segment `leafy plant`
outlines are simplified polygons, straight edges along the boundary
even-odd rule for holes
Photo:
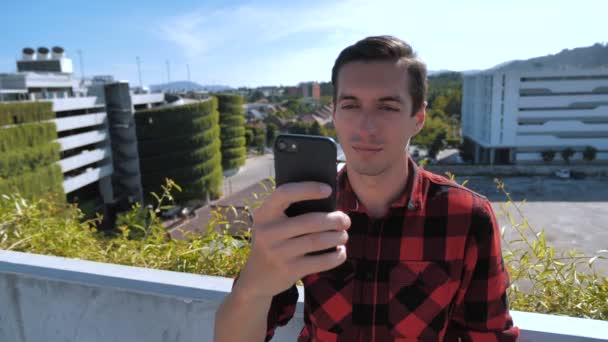
[[[555,151],[551,150],[545,150],[541,152],[541,156],[543,160],[545,163],[549,163],[553,161],[555,157]]]
[[[608,277],[597,273],[593,263],[599,259],[606,259],[607,250],[599,250],[596,255],[590,256],[574,249],[566,250],[557,250],[547,242],[545,231],[534,229],[522,213],[520,206],[525,205],[525,201],[518,204],[513,200],[502,181],[494,179],[496,186],[505,196],[507,201],[500,204],[500,210],[497,214],[505,217],[510,224],[501,228],[501,233],[503,240],[503,257],[510,279],[510,286],[508,290],[508,298],[511,309],[530,312],[558,314],[571,316],[604,320],[608,320]],[[507,230],[513,230],[516,237],[511,240],[505,240]],[[454,174],[447,175],[454,181]]]
[[[561,155],[564,161],[568,164],[570,163],[570,159],[575,153],[575,151],[571,148],[569,147],[561,151]]]
[[[597,153],[597,149],[591,146],[586,146],[586,147],[583,152],[583,158],[587,161],[591,162],[591,161],[595,160]]]

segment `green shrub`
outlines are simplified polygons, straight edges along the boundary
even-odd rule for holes
[[[52,109],[52,102],[13,102],[11,103],[0,103],[0,126],[37,122],[55,118],[55,115]]]
[[[248,258],[248,249],[242,247],[251,236],[248,230],[239,238],[234,238],[222,230],[214,230],[225,218],[221,212],[214,212],[215,218],[202,234],[185,233],[186,240],[174,240],[170,238],[157,215],[164,206],[172,202],[171,192],[178,188],[173,182],[167,180],[160,195],[154,195],[158,200],[151,210],[144,209],[137,204],[128,212],[119,217],[117,231],[111,235],[95,230],[95,224],[100,218],[82,221],[84,214],[75,205],[56,202],[54,198],[40,198],[33,201],[26,200],[17,195],[0,195],[0,249],[81,259],[102,262],[200,274],[209,274],[231,277],[235,276]]]
[[[0,154],[0,179],[18,175],[33,171],[38,168],[43,166],[47,166],[59,160],[60,152],[60,147],[58,143],[53,142],[39,145],[36,146],[17,149]]]
[[[510,224],[502,228],[504,262],[510,278],[510,286],[507,291],[511,310],[563,315],[604,320],[608,320],[608,277],[598,273],[593,264],[595,260],[607,258],[602,254],[608,253],[608,250],[599,250],[595,256],[586,255],[574,249],[558,251],[546,241],[545,230],[537,230],[532,228],[519,207],[525,203],[518,204],[514,202],[502,181],[495,179],[497,189],[505,195],[506,202],[501,204],[500,211],[497,211],[497,216],[504,216]],[[516,232],[516,239],[505,241],[506,229]],[[454,181],[454,175],[447,175]]]
[[[218,103],[218,109],[220,113],[220,122],[221,132],[220,137],[222,145],[221,149],[222,155],[222,166],[223,170],[235,169],[243,165],[245,161],[246,150],[245,145],[246,141],[245,136],[245,121],[243,104],[243,100],[242,96],[221,94],[217,95]]]
[[[63,196],[63,175],[60,167],[56,164],[37,168],[35,171],[24,173],[20,175],[5,179],[0,179],[0,194],[18,194],[27,199],[33,199],[45,195],[49,193],[57,195],[59,197]]]
[[[555,157],[556,152],[552,150],[545,150],[541,152],[541,156],[543,160],[545,163],[549,163],[553,161]]]
[[[219,114],[217,110],[217,99],[180,106],[140,111],[135,115],[143,188],[148,200],[151,199],[149,193],[162,185],[165,177],[169,177],[184,186],[186,190],[175,195],[179,201],[205,198],[208,193],[217,198],[221,193],[221,166]]]
[[[8,127],[0,128],[0,153],[8,152],[17,149],[34,146],[47,143],[58,138],[57,137],[56,125],[52,122],[46,122],[44,123],[32,123],[24,124]]]

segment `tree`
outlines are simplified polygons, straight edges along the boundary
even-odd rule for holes
[[[333,103],[333,96],[321,96],[320,101],[321,105],[329,105]]]
[[[585,150],[583,152],[583,157],[586,161],[590,162],[594,160],[596,157],[597,153],[597,149],[591,146],[586,146]]]
[[[308,130],[308,134],[312,135],[325,136],[327,135],[327,131],[326,131],[325,127],[321,126],[317,121],[314,121],[312,125],[310,126]]]
[[[430,116],[426,119],[424,127],[412,140],[412,144],[416,145],[429,150],[434,143],[437,144],[437,138],[439,135],[443,135],[443,138],[439,140],[445,139],[448,135],[448,125],[440,119]]]
[[[266,126],[266,145],[268,146],[272,146],[276,137],[279,133],[279,128],[273,123],[268,123]]]
[[[570,159],[575,153],[575,151],[571,148],[569,147],[561,151],[561,155],[564,161],[568,164],[570,164]]]
[[[544,150],[546,151],[542,151],[541,154],[542,158],[545,163],[549,163],[553,161],[556,153],[552,150]]]
[[[444,131],[440,131],[435,137],[432,143],[428,149],[428,156],[432,158],[432,159],[436,159],[438,153],[444,148],[445,148],[445,144],[446,132]]]
[[[303,122],[296,122],[288,128],[288,132],[294,134],[309,134],[309,125]]]

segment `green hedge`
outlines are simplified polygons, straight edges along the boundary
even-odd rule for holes
[[[243,97],[235,95],[217,95],[218,101],[218,106],[220,113],[220,122],[221,132],[220,136],[222,143],[222,166],[224,170],[234,169],[244,165],[246,153],[245,129],[244,124],[245,124],[243,104]]]
[[[182,187],[184,191],[173,194],[177,200],[203,199],[209,192],[213,198],[220,195],[222,177],[220,132],[218,107],[217,98],[213,100],[180,106],[140,111],[136,113],[136,127],[143,187],[148,199],[150,192],[158,190],[166,178],[170,178]]]
[[[51,122],[44,123],[32,123],[13,126],[4,128],[0,128],[0,152],[2,153],[26,147],[31,147],[42,144],[47,143],[52,140],[57,139],[57,135],[55,123]]]
[[[225,148],[229,148],[242,147],[246,146],[246,139],[243,135],[243,137],[239,137],[230,139],[226,139],[222,140],[222,144]]]
[[[0,154],[0,178],[8,178],[12,176],[16,176],[24,173],[31,172],[42,166],[47,166],[57,161],[60,155],[60,148],[59,144],[55,142],[53,142],[30,147],[13,150]]]
[[[57,194],[59,198],[64,197],[63,188],[63,175],[59,165],[53,164],[48,166],[39,168],[35,171],[22,174],[18,176],[5,179],[0,179],[0,194],[8,194],[19,193],[24,197],[28,199],[34,199],[49,193]]]
[[[0,103],[0,126],[36,122],[53,119],[56,116],[52,110],[52,102],[18,102],[14,103],[10,103]]]

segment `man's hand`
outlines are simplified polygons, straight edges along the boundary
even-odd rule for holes
[[[287,217],[284,212],[292,203],[300,201],[327,198],[331,193],[331,188],[326,184],[314,182],[287,183],[279,187],[267,198],[263,205],[254,212],[253,236],[249,259],[240,274],[233,291],[250,297],[269,298],[287,289],[304,276],[310,274],[334,268],[346,260],[346,252],[345,245],[348,239],[347,230],[351,223],[347,215],[339,211],[328,213],[318,212],[305,214],[294,217]],[[338,245],[337,251],[319,255],[304,255],[310,252],[326,249]]]

